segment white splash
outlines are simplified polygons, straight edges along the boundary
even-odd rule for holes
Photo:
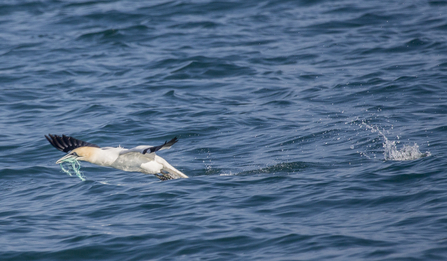
[[[384,160],[402,161],[419,159],[419,158],[431,156],[431,152],[420,153],[419,147],[415,142],[413,146],[408,145],[404,145],[400,150],[397,148],[396,141],[390,141],[385,135],[378,127],[371,126],[363,122],[362,123],[366,128],[371,130],[371,132],[380,134],[384,140],[383,146],[384,150]]]
[[[219,175],[222,176],[230,176],[237,175],[232,173],[231,174],[231,170],[230,173],[224,173]]]

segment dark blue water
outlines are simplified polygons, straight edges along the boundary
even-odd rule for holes
[[[447,1],[272,1],[124,1],[84,1],[30,0],[26,1],[1,1],[0,7],[0,260],[445,260],[447,256],[447,41]],[[151,175],[127,172],[83,163],[81,169],[87,180],[67,176],[55,162],[64,155],[52,147],[43,137],[47,133],[68,135],[103,146],[122,146],[128,148],[143,144],[158,145],[176,136],[180,139],[172,148],[157,153],[191,178],[163,182]]]

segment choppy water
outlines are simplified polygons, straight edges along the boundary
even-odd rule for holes
[[[447,182],[446,171],[447,101],[447,1],[240,1],[81,1],[31,0],[27,1],[1,1],[0,10],[0,260],[395,260],[445,260],[447,253]],[[55,162],[62,154],[49,145],[43,134],[68,134],[97,145],[132,147],[142,144],[157,145],[176,136],[181,140],[174,147],[158,153],[191,178],[162,182],[152,176],[81,163],[86,181],[66,175]]]

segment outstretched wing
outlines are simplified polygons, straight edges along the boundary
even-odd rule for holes
[[[168,149],[174,144],[178,141],[177,137],[176,137],[169,141],[167,141],[163,144],[158,146],[155,146],[141,145],[131,149],[125,150],[124,149],[121,153],[120,151],[120,155],[133,152],[137,152],[143,154],[149,154],[155,152],[159,150]]]
[[[155,152],[159,150],[166,149],[168,149],[174,144],[178,141],[177,137],[174,138],[168,142],[169,141],[165,141],[165,143],[161,145],[147,148],[142,151],[142,154],[151,153]]]
[[[86,146],[91,147],[95,147],[99,148],[99,146],[98,145],[79,140],[69,136],[61,135],[63,136],[53,135],[49,134],[49,136],[45,135],[45,138],[49,141],[52,146],[61,151],[67,153],[72,150],[77,148]]]

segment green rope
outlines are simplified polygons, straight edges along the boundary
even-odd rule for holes
[[[62,171],[63,171],[70,176],[72,176],[73,175],[71,171],[67,168],[68,169],[64,168],[64,163],[72,167],[74,174],[78,177],[83,181],[85,181],[86,180],[82,173],[80,171],[80,166],[81,168],[80,162],[73,158],[69,158],[60,163],[60,164]]]

